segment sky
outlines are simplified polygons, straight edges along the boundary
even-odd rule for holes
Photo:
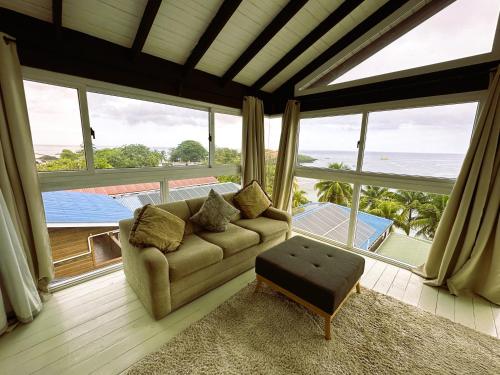
[[[344,79],[376,74],[392,69],[400,69],[405,63],[420,66],[436,60],[453,58],[490,51],[500,0],[458,0],[442,11],[345,75]],[[187,139],[197,140],[208,150],[208,112],[156,103],[93,93],[87,93],[91,126],[97,135],[94,144],[98,147],[117,146],[134,143],[141,143],[150,147],[168,149]],[[464,153],[469,143],[476,109],[476,103],[372,113],[369,118],[366,151],[402,152]],[[26,81],[25,86],[33,140],[39,152],[45,152],[41,145],[60,145],[78,148],[83,142],[77,92],[73,89]],[[328,150],[355,151],[360,129],[361,115],[302,120],[299,141],[299,150]],[[215,114],[215,146],[241,149],[241,117],[221,114]],[[266,148],[278,149],[281,118],[265,120]]]
[[[456,59],[479,54],[491,52],[497,22],[500,9],[500,0],[457,0],[441,11],[404,35],[368,59],[335,80],[331,84],[344,82],[377,75]]]

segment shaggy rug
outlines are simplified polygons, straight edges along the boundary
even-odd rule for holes
[[[500,374],[500,340],[493,338],[370,290],[363,289],[361,294],[353,294],[332,321],[332,341],[326,341],[323,336],[323,319],[266,287],[254,294],[254,285],[250,284],[211,313],[182,332],[156,352],[149,355],[140,361],[129,370],[128,374],[407,374]]]

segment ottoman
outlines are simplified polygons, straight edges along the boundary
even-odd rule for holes
[[[332,319],[354,289],[359,293],[360,291],[359,280],[364,271],[364,257],[300,236],[296,236],[260,254],[256,259],[255,267],[257,282],[256,292],[262,283],[281,293],[323,317],[325,321],[325,337],[328,341],[331,337],[330,328]]]

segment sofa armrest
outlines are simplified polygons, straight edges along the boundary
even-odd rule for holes
[[[121,220],[119,224],[120,232],[120,240],[124,270],[127,281],[150,314],[156,319],[160,319],[166,315],[171,311],[171,303],[169,273],[169,267],[168,260],[161,251],[154,247],[142,248],[138,248],[130,244],[128,240],[134,219]]]
[[[290,237],[291,233],[291,229],[292,219],[291,215],[287,212],[282,210],[280,210],[274,207],[269,207],[263,214],[265,217],[276,220],[285,221],[288,225],[288,230],[286,238],[288,239]]]

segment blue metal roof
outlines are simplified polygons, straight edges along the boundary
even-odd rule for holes
[[[87,224],[112,223],[116,224],[123,219],[133,217],[133,212],[123,206],[112,198],[106,195],[88,193],[65,191],[57,191],[55,192],[43,192],[42,196],[45,210],[46,218],[48,224]]]
[[[300,229],[335,240],[342,243],[346,243],[351,208],[331,203],[326,203],[312,202],[301,207],[305,210],[293,216],[293,226]],[[368,250],[377,239],[392,226],[393,221],[385,218],[359,211],[358,210],[355,240],[355,246],[362,249]]]

